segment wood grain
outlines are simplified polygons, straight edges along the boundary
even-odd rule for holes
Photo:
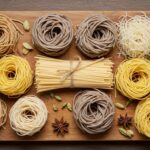
[[[69,0],[67,0],[60,0],[58,4],[58,0],[36,0],[36,4],[34,0],[1,0],[0,3],[0,10],[6,10],[4,11],[13,10],[44,10],[59,10],[57,9],[66,10],[98,10],[149,10],[150,6],[150,1],[148,0],[122,0],[124,1],[116,0],[70,0],[69,3],[65,2]],[[32,143],[34,142],[29,143],[23,142],[0,142],[0,148],[3,150],[15,150],[25,149],[38,150],[71,150],[69,149],[76,150],[85,150],[83,149],[90,150],[92,149],[97,150],[144,150],[148,150],[150,146],[150,142],[114,142],[116,141],[110,142],[101,142],[96,142],[58,142],[40,142]]]
[[[113,141],[129,140],[118,133],[117,119],[120,114],[125,114],[126,112],[130,115],[133,116],[136,105],[135,103],[128,107],[128,109],[124,111],[118,110],[116,109],[114,124],[112,128],[107,132],[103,134],[95,135],[88,135],[81,132],[77,127],[73,119],[72,113],[66,110],[61,110],[57,112],[53,112],[52,108],[52,104],[56,104],[60,109],[63,103],[64,102],[68,102],[72,103],[73,96],[80,90],[78,89],[71,89],[55,90],[54,93],[59,95],[63,98],[63,102],[58,102],[50,98],[49,93],[36,94],[36,90],[33,84],[33,86],[31,89],[26,95],[30,94],[34,94],[40,97],[45,103],[49,111],[49,116],[48,121],[44,128],[38,133],[34,136],[30,137],[20,137],[16,135],[14,131],[10,127],[8,119],[5,130],[1,129],[0,141],[27,141],[25,140],[32,141]],[[74,31],[76,30],[76,26],[87,16],[94,14],[103,14],[108,16],[114,21],[118,21],[119,16],[126,14],[124,11],[117,11],[119,12],[113,11],[58,11],[56,13],[61,13],[65,15],[71,19],[74,27]],[[0,12],[9,16],[15,19],[23,21],[26,19],[32,24],[37,17],[45,14],[50,13],[50,11],[46,12],[47,11],[28,11],[22,12],[16,11],[10,12],[12,11],[6,11],[4,12]],[[55,135],[52,130],[51,124],[54,120],[54,118],[61,118],[62,116],[70,123],[69,134],[63,137]],[[84,59],[88,59],[80,53],[75,47],[74,42],[73,42],[71,47],[60,59],[71,59],[75,55],[80,55]],[[31,32],[24,34],[21,38],[18,45],[18,50],[21,51],[23,42],[28,42],[32,45],[31,38]],[[114,72],[115,69],[123,58],[118,58],[118,50],[119,49],[115,48],[112,53],[110,53],[108,57],[112,57],[113,62],[115,63],[114,68]],[[25,57],[29,62],[33,70],[34,70],[35,61],[34,56],[40,53],[35,49]],[[126,103],[126,98],[118,94],[116,99],[114,96],[114,91],[109,91],[105,91],[112,96],[114,102],[118,102]],[[144,136],[140,135],[134,127],[133,128],[135,135],[132,140],[142,140],[146,139]],[[1,95],[2,98],[6,100],[9,108],[15,103],[16,99],[9,99]],[[131,15],[139,14],[139,12],[135,12],[131,11],[127,13]],[[150,16],[150,11],[146,13]],[[22,29],[22,26],[18,26]]]

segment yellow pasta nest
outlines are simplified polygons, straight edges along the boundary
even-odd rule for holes
[[[19,57],[20,56],[8,55],[10,56],[6,56],[0,59],[0,92],[6,95],[11,96],[16,96],[24,94],[29,87],[31,86],[33,78],[33,73],[29,64],[28,61],[23,58]]]
[[[140,133],[141,133],[150,138],[150,98],[148,98],[142,101],[137,105],[135,113],[134,118],[135,125],[136,127],[139,132]]]
[[[141,100],[147,98],[150,94],[150,61],[145,59],[139,58],[133,58],[135,59],[126,60],[121,63],[117,69],[116,73],[115,80],[116,87],[122,94],[130,99],[134,99]]]

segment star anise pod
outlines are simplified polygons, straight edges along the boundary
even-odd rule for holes
[[[126,114],[125,116],[120,115],[120,117],[118,119],[118,124],[119,126],[123,126],[125,128],[130,128],[130,127],[132,124],[132,117],[130,117]]]
[[[51,126],[55,129],[53,130],[57,135],[61,135],[64,136],[64,134],[68,133],[68,131],[69,123],[68,123],[65,121],[64,121],[63,117],[59,120],[55,118],[55,122],[51,124],[53,125]]]

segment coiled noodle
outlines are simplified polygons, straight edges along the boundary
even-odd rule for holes
[[[13,21],[12,19],[5,15],[0,14],[0,57],[5,56],[3,55],[9,54],[15,51],[17,43],[18,43],[20,31]]]
[[[104,132],[109,129],[111,128],[114,116],[114,106],[111,99],[108,95],[101,91],[96,89],[97,90],[87,90],[79,92],[75,97],[73,103],[73,113],[75,121],[77,125],[81,130],[90,134],[96,134]]]
[[[148,98],[142,101],[140,101],[140,102],[137,106],[135,112],[134,119],[135,125],[139,132],[140,133],[141,133],[150,138],[150,98]]]
[[[79,49],[86,55],[92,58],[98,58],[106,55],[114,48],[117,38],[117,30],[115,25],[114,22],[105,16],[101,15],[92,15],[83,20],[79,26],[75,36],[76,40],[76,44]]]
[[[9,114],[10,121],[10,125],[13,130],[20,136],[31,136],[36,133],[40,131],[45,124],[47,120],[48,114],[47,108],[46,107],[43,101],[38,98],[39,97],[33,96],[26,96],[19,99],[18,100],[12,107]]]
[[[130,99],[134,99],[139,100],[147,98],[150,94],[150,61],[145,59],[139,58],[134,58],[132,59],[123,61],[119,66],[117,69],[116,73],[115,80],[116,87],[122,94]]]
[[[33,80],[33,73],[29,64],[27,60],[18,56],[13,55],[9,55],[0,59],[0,92],[8,96],[16,96],[24,94],[27,90],[32,84]]]
[[[57,14],[47,14],[49,15],[39,17],[34,23],[32,30],[32,39],[35,46],[38,50],[50,56],[58,56],[64,53],[69,47],[73,39],[73,33],[72,24],[68,18],[66,16]]]

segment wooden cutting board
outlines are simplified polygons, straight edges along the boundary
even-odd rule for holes
[[[112,128],[108,131],[102,134],[94,135],[89,135],[82,132],[78,129],[74,121],[72,113],[67,110],[60,110],[64,102],[68,102],[72,103],[73,98],[76,93],[82,89],[63,89],[52,91],[56,94],[61,96],[63,100],[62,102],[57,102],[56,100],[52,100],[49,95],[49,92],[38,94],[36,92],[35,86],[33,83],[32,89],[25,95],[32,94],[36,95],[44,101],[48,109],[49,113],[48,121],[43,129],[38,133],[31,137],[20,137],[10,128],[9,121],[9,117],[6,124],[5,129],[0,129],[0,141],[110,141],[133,140],[146,140],[146,137],[139,134],[133,125],[132,129],[135,133],[135,135],[132,139],[128,139],[121,135],[118,131],[117,119],[120,114],[124,114],[128,113],[128,115],[133,117],[135,109],[137,102],[135,102],[129,106],[126,110],[120,110],[116,109],[114,122]],[[120,16],[127,14],[123,11],[0,11],[0,13],[7,15],[12,18],[23,21],[27,19],[30,22],[31,26],[37,17],[50,13],[60,13],[65,15],[71,19],[73,24],[75,34],[76,28],[83,19],[88,16],[92,14],[103,14],[111,18],[113,21],[118,22]],[[54,132],[53,134],[53,129],[51,125],[55,118],[59,119],[63,116],[66,121],[70,124],[69,129],[69,134],[67,134],[63,137],[61,136],[57,136]],[[63,59],[70,59],[74,57],[74,55],[80,55],[84,59],[89,59],[81,54],[76,48],[73,41],[70,50],[62,56],[58,58]],[[29,32],[24,32],[24,35],[20,39],[18,45],[18,51],[22,51],[22,43],[25,42],[32,44],[31,35],[31,31]],[[113,62],[115,63],[114,68],[114,72],[118,64],[124,59],[121,57],[119,58],[117,54],[119,49],[115,48],[107,57],[111,57]],[[40,53],[35,49],[26,56],[22,56],[28,60],[33,70],[34,70],[35,66],[35,61],[34,56]],[[114,90],[105,90],[108,94],[112,96],[113,102],[117,102],[126,103],[127,99],[118,93],[116,99],[114,96]],[[8,107],[8,114],[10,109],[17,99],[8,98],[4,95],[0,95],[0,98],[4,99],[7,103]],[[59,111],[57,112],[53,112],[52,104],[58,105]],[[132,16],[132,15],[141,14],[140,12],[131,11],[127,13]],[[150,12],[146,12],[148,16],[150,16]],[[17,25],[23,30],[21,25]]]

